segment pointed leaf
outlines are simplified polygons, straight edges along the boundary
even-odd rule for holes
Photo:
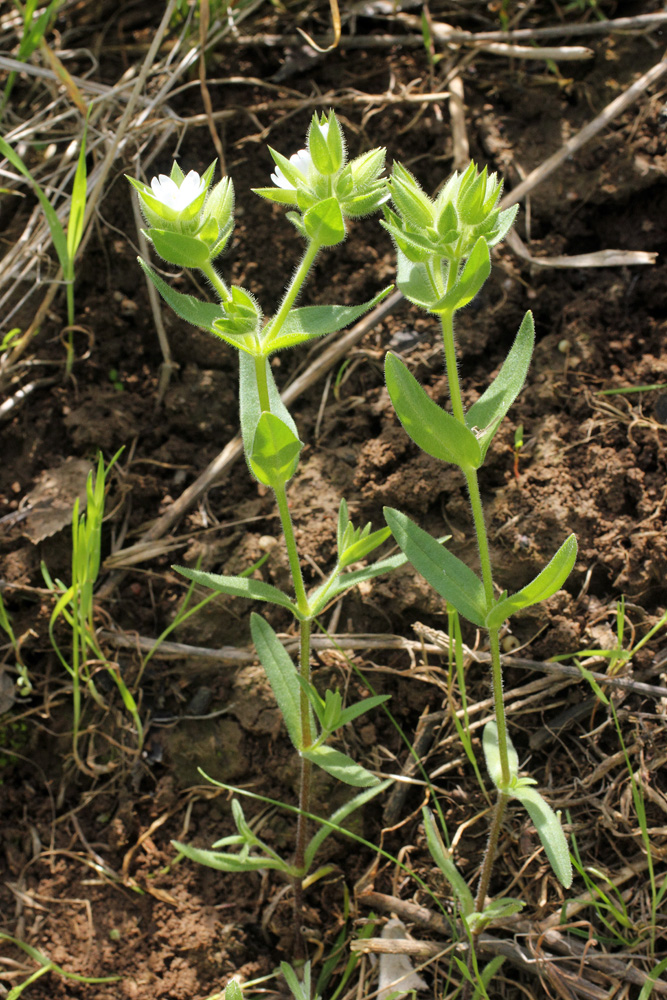
[[[331,816],[327,822],[323,822],[306,847],[304,870],[309,870],[317,853],[325,839],[332,833],[339,832],[336,828],[352,813],[392,785],[392,780],[385,780],[360,793],[337,809]]]
[[[362,559],[371,552],[380,546],[392,534],[388,528],[383,528],[371,533],[364,538],[361,538],[348,547],[340,556],[340,568],[342,569]]]
[[[577,554],[577,542],[573,533],[563,544],[550,562],[535,579],[517,593],[498,602],[489,612],[486,623],[488,628],[498,628],[509,617],[517,611],[548,599],[561,588],[573,568]]]
[[[396,569],[408,562],[407,556],[401,553],[376,562],[359,570],[337,574],[334,580],[330,578],[311,595],[309,601],[312,617],[317,617],[331,600],[360,583]]]
[[[239,397],[240,419],[244,450],[251,471],[254,477],[256,475],[248,459],[253,450],[256,431],[262,415],[262,411],[257,380],[259,367],[261,379],[267,382],[270,412],[280,419],[298,441],[298,432],[294,421],[282,400],[274,379],[272,369],[266,357],[253,357],[246,353],[239,353],[240,392]]]
[[[359,702],[344,709],[340,716],[340,726],[346,725],[361,715],[391,699],[391,695],[377,695],[364,698]]]
[[[266,411],[261,414],[257,426],[251,452],[248,457],[250,468],[260,482],[275,489],[285,485],[293,476],[298,464],[302,443],[293,433],[289,426],[274,414]]]
[[[300,687],[296,667],[272,628],[261,616],[253,613],[251,617],[251,632],[257,653],[268,678],[287,728],[291,740],[297,750],[301,750],[303,743],[300,709]]]
[[[425,263],[413,261],[406,256],[402,249],[397,248],[397,274],[396,283],[403,295],[411,302],[429,311],[439,301],[440,297],[434,286]]]
[[[270,328],[264,332],[263,345],[267,353],[294,346],[304,341],[334,333],[347,327],[381,302],[394,288],[390,285],[365,303],[353,307],[338,305],[330,305],[303,307],[291,310],[284,324],[276,336],[271,335]]]
[[[483,584],[474,572],[430,535],[421,529],[404,514],[397,510],[384,507],[385,518],[395,539],[411,563],[440,595],[463,616],[479,627],[484,627],[486,615],[486,601]]]
[[[297,606],[279,589],[263,581],[246,577],[232,576],[224,576],[179,566],[172,566],[174,570],[189,579],[216,592],[276,604],[289,610],[298,618],[299,612]]]
[[[166,261],[176,266],[188,268],[199,268],[209,261],[210,252],[208,246],[199,239],[187,235],[166,230],[150,229],[146,234],[147,238],[151,240],[158,254]]]
[[[512,347],[497,376],[478,401],[471,406],[465,417],[466,425],[473,432],[477,427],[477,438],[484,459],[489,446],[502,420],[524,385],[532,355],[534,343],[534,323],[532,314],[529,310],[525,315]]]
[[[559,814],[555,813],[535,788],[522,786],[514,789],[513,794],[525,807],[537,831],[553,870],[560,882],[566,889],[570,888],[573,878],[572,866],[567,841],[561,825]]]
[[[302,756],[314,763],[339,780],[356,787],[367,787],[379,785],[379,779],[372,773],[343,753],[323,743],[323,745],[301,751]]]
[[[502,772],[498,743],[497,723],[491,720],[484,728],[483,737],[483,749],[488,773],[497,789],[508,794],[509,788],[503,785]],[[518,755],[509,736],[507,736],[507,743],[510,785],[517,780],[519,766]]]
[[[66,272],[68,264],[68,253],[67,240],[64,229],[55,210],[44,193],[41,187],[28,169],[19,155],[4,139],[0,136],[0,153],[7,158],[12,165],[23,174],[30,183],[39,200],[47,220],[52,240],[62,269]]]
[[[303,223],[310,238],[322,246],[333,246],[342,242],[345,237],[345,226],[340,206],[337,199],[332,197],[319,202],[305,212],[303,218]]]
[[[213,323],[217,320],[224,318],[224,313],[219,304],[204,302],[191,295],[184,294],[173,289],[146,263],[142,259],[138,258],[139,263],[147,276],[155,286],[162,297],[178,316],[194,326],[211,333],[215,333]]]
[[[429,455],[454,464],[465,470],[478,469],[482,462],[480,446],[474,434],[463,424],[435,403],[401,361],[394,355],[388,352],[385,363],[386,383],[394,408],[405,431],[418,446]]]
[[[424,807],[422,812],[428,846],[432,857],[450,884],[456,897],[461,913],[465,917],[473,913],[475,905],[472,893],[446,849],[443,843],[432,813],[428,808]]]
[[[267,869],[274,869],[284,871],[289,871],[289,866],[280,860],[266,857],[253,857],[241,858],[237,855],[196,848],[174,840],[171,842],[175,849],[192,861],[214,869],[229,872],[236,872],[259,871]]]

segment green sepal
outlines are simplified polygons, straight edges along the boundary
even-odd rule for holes
[[[185,178],[185,175],[182,169],[176,160],[173,160],[172,166],[169,177],[176,183],[179,188]]]
[[[535,579],[515,594],[500,600],[489,612],[486,622],[486,628],[499,628],[507,618],[518,611],[548,599],[560,589],[569,575],[575,563],[577,554],[577,542],[573,533],[561,546],[550,562],[538,575]]]
[[[280,204],[297,206],[297,195],[295,189],[287,189],[275,187],[265,187],[263,188],[252,188],[253,193],[267,200]]]
[[[380,779],[345,754],[325,744],[301,751],[302,756],[318,766],[337,779],[355,787],[372,787],[380,784]]]
[[[455,284],[449,292],[437,302],[432,311],[436,312],[447,311],[454,311],[462,308],[470,302],[477,294],[489,276],[491,269],[489,247],[484,237],[480,236],[473,248],[462,272]]]
[[[491,721],[484,726],[483,737],[483,749],[487,770],[496,788],[506,794],[511,794],[511,790],[518,777],[519,762],[517,753],[509,736],[506,736],[509,771],[509,782],[506,786],[503,781],[498,739],[497,722]]]
[[[394,289],[392,284],[368,301],[357,306],[326,305],[303,307],[291,310],[277,335],[272,335],[270,322],[262,336],[262,347],[266,354],[296,345],[305,341],[337,332],[348,326],[377,305]]]
[[[248,462],[254,475],[261,483],[274,489],[284,486],[293,476],[298,465],[299,455],[303,444],[287,425],[273,413],[266,411],[261,414],[257,425],[251,450],[248,456]]]
[[[305,212],[303,216],[303,225],[309,237],[322,246],[335,246],[343,241],[346,233],[344,221],[339,202],[336,198],[332,197],[319,202]]]
[[[485,237],[488,245],[491,248],[503,240],[513,225],[520,206],[516,204],[499,213],[494,232]]]
[[[425,806],[422,812],[428,847],[432,857],[451,886],[457,901],[460,912],[464,919],[469,917],[474,913],[475,905],[472,893],[446,849],[443,843],[432,812]]]
[[[290,738],[296,749],[300,751],[303,746],[303,740],[300,707],[301,693],[297,670],[292,660],[270,625],[260,615],[253,613],[251,617],[251,634],[258,656],[267,676],[285,723]]]
[[[555,874],[565,889],[570,889],[573,879],[572,868],[567,840],[562,829],[559,813],[555,813],[541,795],[535,788],[519,785],[513,789],[512,796],[520,801],[527,811],[537,831],[552,868]]]
[[[291,611],[297,618],[301,617],[298,608],[290,598],[276,587],[263,581],[247,577],[219,575],[185,567],[174,565],[172,569],[188,579],[200,585],[208,588],[218,593],[276,604]]]
[[[483,583],[470,568],[400,511],[385,506],[384,515],[396,541],[410,562],[435,590],[460,614],[479,627],[484,627],[487,610]]]
[[[470,407],[465,417],[466,426],[475,433],[484,459],[490,444],[501,422],[524,385],[530,364],[534,345],[534,323],[532,314],[529,310],[525,315],[510,351],[497,376],[480,398]]]
[[[307,182],[307,178],[302,173],[290,160],[269,146],[267,148],[275,163],[286,180],[295,188],[297,188]]]
[[[476,437],[466,426],[435,403],[396,355],[388,353],[385,360],[385,372],[387,388],[395,410],[403,427],[412,440],[426,453],[441,460],[455,464],[465,470],[478,469],[482,463],[482,453]]]
[[[321,175],[330,175],[335,173],[341,165],[342,157],[336,162],[328,145],[328,136],[325,138],[316,115],[314,115],[308,132],[307,145],[314,167]]]
[[[409,224],[419,229],[434,225],[434,207],[433,203],[414,176],[400,162],[394,163],[389,185],[392,199],[402,218]]]

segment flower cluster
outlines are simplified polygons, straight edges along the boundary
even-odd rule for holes
[[[215,166],[215,160],[202,176],[192,169],[186,176],[175,161],[169,176],[162,174],[152,180],[150,186],[128,176],[129,181],[137,191],[142,212],[150,228],[145,234],[154,245],[156,250],[167,262],[183,267],[200,267],[202,263],[212,261],[225,249],[233,228],[234,190],[231,178],[225,177],[211,189],[211,183]]]
[[[330,111],[328,116],[313,116],[307,137],[307,147],[287,158],[269,147],[276,169],[271,177],[274,186],[254,189],[256,193],[268,200],[297,208],[298,212],[287,215],[304,237],[317,240],[321,245],[335,245],[345,238],[345,219],[365,216],[377,210],[389,197],[385,179],[381,176],[384,170],[385,150],[378,148],[347,162],[343,133],[334,112]]]
[[[498,207],[503,184],[497,181],[496,174],[487,177],[486,167],[480,174],[473,161],[463,174],[455,172],[434,200],[426,194],[412,174],[400,164],[395,163],[389,185],[396,212],[385,206],[383,225],[391,235],[400,251],[412,262],[425,263],[433,259],[460,260],[467,258],[481,235],[489,248],[501,241],[512,226],[518,206],[502,211]]]

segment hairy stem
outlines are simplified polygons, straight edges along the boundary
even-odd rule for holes
[[[308,245],[300,263],[295,272],[282,300],[278,311],[268,325],[264,332],[265,336],[277,334],[282,327],[296,299],[321,247],[319,243],[313,240]]]
[[[221,300],[228,303],[231,299],[231,293],[222,279],[218,274],[211,263],[207,261],[199,268],[208,279]]]

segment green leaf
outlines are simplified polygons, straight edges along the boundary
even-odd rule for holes
[[[377,695],[362,699],[361,701],[346,708],[341,712],[339,725],[343,726],[349,723],[359,716],[384,703],[390,699],[391,695]]]
[[[157,252],[164,260],[173,265],[192,269],[199,268],[209,261],[210,253],[209,247],[203,242],[195,237],[167,230],[152,229],[144,233],[153,244]]]
[[[260,857],[242,857],[238,854],[218,852],[211,850],[201,849],[173,840],[171,842],[174,848],[189,859],[201,865],[226,872],[238,872],[259,871],[270,869],[285,871],[289,870],[288,866],[280,860],[264,856]]]
[[[441,460],[455,464],[465,470],[476,469],[483,463],[480,446],[474,434],[463,424],[435,403],[396,355],[388,352],[385,362],[386,383],[394,408],[405,431],[418,446],[428,454]]]
[[[422,813],[429,850],[434,860],[450,884],[456,897],[461,914],[466,917],[474,912],[475,905],[472,893],[446,849],[443,843],[432,813],[428,808],[424,807]]]
[[[276,604],[289,610],[298,618],[299,614],[297,606],[281,591],[272,585],[252,578],[236,576],[224,576],[179,566],[172,566],[175,571],[198,584],[220,593]]]
[[[262,188],[252,188],[253,193],[267,200],[280,204],[290,205],[294,206],[297,205],[297,192],[293,189],[285,189],[273,187],[266,187]]]
[[[479,627],[484,627],[487,611],[483,583],[474,572],[430,535],[419,527],[400,511],[385,506],[384,515],[395,539],[413,566],[442,597],[463,616]]]
[[[273,413],[266,411],[260,415],[248,460],[251,470],[260,482],[275,489],[285,485],[293,476],[298,464],[302,443],[285,423]]]
[[[233,979],[225,986],[224,996],[224,1000],[243,1000],[243,992],[237,980]]]
[[[434,307],[432,311],[454,311],[462,308],[470,302],[477,294],[489,276],[491,269],[489,250],[486,240],[480,236],[473,248],[464,268],[455,285]]]
[[[358,306],[326,305],[297,308],[290,311],[285,322],[276,336],[271,335],[270,327],[263,334],[263,347],[267,353],[294,346],[305,341],[340,331],[354,322],[381,302],[394,288],[390,285],[368,301]]]
[[[339,553],[340,559],[340,568],[342,569],[364,558],[387,540],[391,533],[388,528],[383,528],[371,533],[365,537],[358,540],[345,549],[344,553]]]
[[[260,401],[258,385],[258,368],[261,379],[266,381],[270,406],[270,412],[280,419],[292,433],[294,438],[298,439],[298,433],[295,422],[282,400],[274,379],[272,370],[267,358],[262,356],[251,357],[247,352],[239,352],[240,392],[239,397],[240,421],[245,454],[247,459],[252,454],[256,431],[262,415],[262,405]],[[251,472],[255,475],[248,461]]]
[[[507,618],[517,611],[548,599],[561,588],[573,568],[577,554],[577,542],[573,533],[563,544],[549,563],[536,578],[514,595],[501,600],[492,608],[487,617],[486,626],[490,628],[499,628]]]
[[[334,832],[341,832],[336,830],[350,814],[384,791],[392,784],[392,780],[385,780],[363,791],[337,809],[326,822],[320,821],[322,824],[306,846],[304,869],[308,872],[316,855],[326,838]]]
[[[73,183],[71,203],[67,232],[67,249],[70,266],[72,267],[72,273],[68,276],[73,277],[73,261],[82,238],[85,214],[87,190],[86,145],[86,131],[84,130],[81,142],[77,166]]]
[[[525,315],[510,351],[497,376],[478,401],[471,406],[465,417],[466,425],[473,432],[477,427],[477,439],[484,459],[489,446],[502,420],[524,385],[532,355],[534,343],[534,323],[532,314],[529,310]]]
[[[397,276],[396,283],[401,292],[408,300],[424,309],[429,310],[439,301],[440,297],[432,282],[426,263],[413,261],[406,256],[402,249],[397,248]]]
[[[303,757],[309,760],[339,780],[356,787],[369,787],[379,785],[379,779],[369,771],[346,755],[327,745],[321,745],[310,749],[305,749],[301,751]]]
[[[573,877],[571,861],[567,841],[561,825],[559,814],[555,813],[536,789],[532,787],[518,786],[513,791],[513,796],[519,800],[526,809],[538,833],[554,872],[564,888],[569,889],[572,883]]]
[[[45,195],[43,190],[15,151],[4,139],[0,136],[0,151],[18,171],[27,178],[39,200],[46,217],[53,243],[63,272],[67,272],[69,259],[68,254],[67,240],[64,229],[55,210]]]
[[[192,296],[177,291],[172,288],[145,262],[141,258],[137,258],[144,272],[154,285],[162,297],[178,316],[197,328],[216,334],[213,324],[216,320],[224,318],[224,314],[219,304],[204,302]]]
[[[317,617],[331,600],[360,583],[392,571],[403,565],[408,561],[406,556],[401,553],[376,562],[371,565],[355,571],[337,574],[334,580],[330,578],[321,585],[310,597],[311,617]]]
[[[518,755],[509,736],[507,736],[507,745],[510,783],[507,787],[503,784],[502,771],[498,743],[497,723],[491,720],[484,728],[483,735],[483,749],[488,773],[497,789],[509,794],[510,788],[517,779],[519,766]]]
[[[340,206],[337,199],[332,197],[319,202],[305,212],[303,216],[303,223],[310,238],[322,246],[333,246],[342,242],[345,237],[345,226]]]
[[[298,751],[302,749],[303,743],[300,709],[300,687],[296,667],[272,628],[261,616],[253,613],[251,617],[251,634],[260,660],[269,680],[292,742]]]

